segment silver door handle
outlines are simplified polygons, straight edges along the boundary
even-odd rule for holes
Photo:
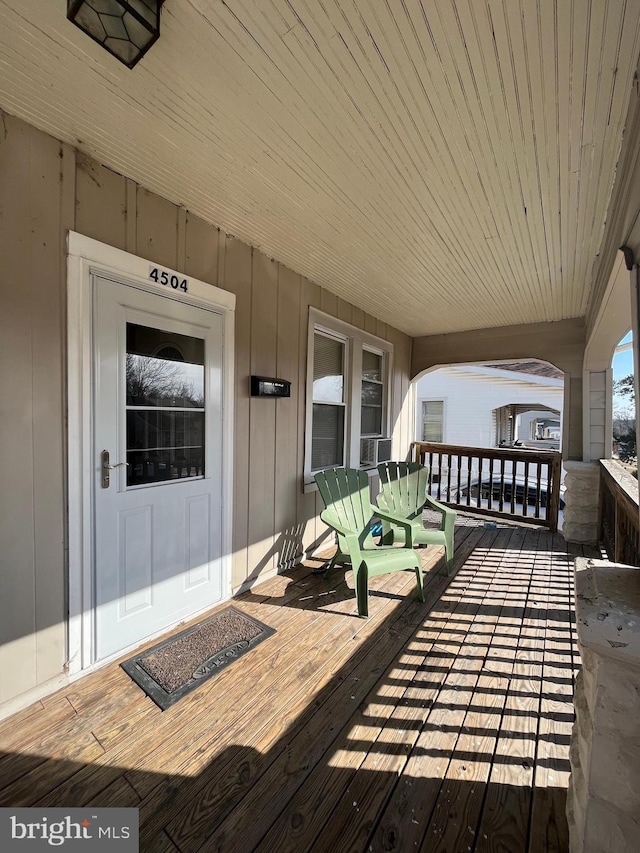
[[[109,451],[105,449],[101,454],[101,461],[102,475],[101,484],[104,489],[109,488],[110,482],[110,471],[119,467],[125,467],[129,465],[129,463],[125,462],[116,463],[115,465],[110,465],[110,456]]]

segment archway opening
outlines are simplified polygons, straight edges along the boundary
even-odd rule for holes
[[[551,364],[535,359],[510,362],[489,362],[481,364],[461,364],[441,366],[425,373],[416,379],[416,420],[414,440],[475,447],[529,447],[533,449],[561,450],[564,389],[564,374]]]
[[[429,470],[431,496],[462,511],[498,516],[561,527],[564,505],[560,451],[562,446],[564,389],[564,373],[551,364],[533,359],[439,366],[415,378],[416,416],[415,430],[416,452]]]
[[[632,332],[628,332],[620,341],[616,347],[612,359],[613,388],[612,427],[612,456],[633,470],[637,470],[637,457],[635,396],[633,350]]]

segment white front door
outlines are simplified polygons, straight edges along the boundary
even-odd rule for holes
[[[94,274],[93,352],[94,356],[93,466],[94,476],[94,660],[99,660],[142,641],[227,597],[222,581],[222,450],[223,317],[218,313],[146,291]]]

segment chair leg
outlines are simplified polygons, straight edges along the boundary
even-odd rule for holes
[[[358,568],[354,568],[354,579],[356,590],[358,613],[361,617],[368,617],[368,570],[364,561]]]
[[[451,576],[453,569],[453,535],[447,537],[445,547],[447,574]]]
[[[328,575],[338,562],[342,562],[343,556],[338,549],[332,557],[326,569],[325,574]]]
[[[313,570],[312,574],[321,574],[327,577],[338,562],[342,563],[345,559],[343,555],[338,551],[332,556],[332,557],[327,565],[322,566]]]
[[[425,601],[424,593],[423,578],[422,567],[416,567],[416,573],[418,592],[418,597],[421,602]]]

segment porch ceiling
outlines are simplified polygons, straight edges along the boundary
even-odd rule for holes
[[[582,316],[587,311],[593,262],[599,250],[640,47],[640,0],[455,0],[322,0],[165,0],[161,39],[133,72],[127,70],[65,20],[65,1],[0,0],[0,106],[218,225],[346,299],[414,336]]]

